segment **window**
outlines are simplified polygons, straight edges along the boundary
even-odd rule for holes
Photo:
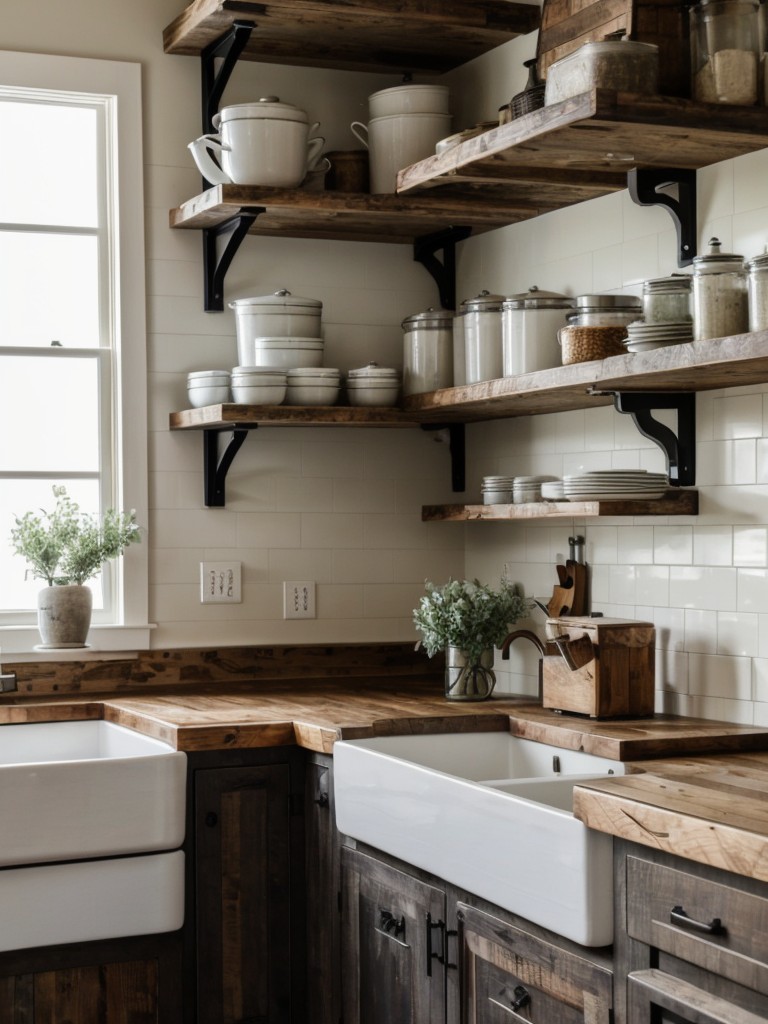
[[[102,512],[108,507],[135,508],[140,524],[147,526],[146,379],[140,87],[140,68],[128,63],[0,52],[0,131],[6,140],[0,175],[0,641],[4,656],[28,650],[36,643],[36,595],[43,583],[27,578],[25,561],[13,554],[8,540],[14,515],[54,505],[52,485],[62,483],[84,512]],[[118,563],[110,564],[91,585],[94,592],[92,639],[99,650],[147,645],[147,543],[131,547]]]

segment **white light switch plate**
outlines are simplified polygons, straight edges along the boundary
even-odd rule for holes
[[[241,582],[241,562],[200,562],[201,603],[242,603]]]
[[[311,618],[316,618],[315,591],[315,581],[284,581],[284,619]]]

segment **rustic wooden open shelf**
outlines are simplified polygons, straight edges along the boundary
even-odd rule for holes
[[[612,392],[696,392],[768,381],[768,330],[724,338],[693,342],[549,369],[527,374],[411,396],[404,400],[405,410],[421,422],[470,422],[573,410],[612,403]]]
[[[768,147],[768,109],[701,103],[677,97],[631,95],[608,90],[593,90],[527,114],[400,171],[397,188],[400,194],[426,189],[457,190],[481,186],[486,195],[489,188],[503,201],[511,202],[524,184],[537,181],[579,184],[585,173],[603,183],[603,193],[614,191],[616,176],[621,176],[626,187],[626,171],[636,168],[668,168],[695,169]]]
[[[235,20],[252,20],[256,26],[241,57],[255,61],[376,72],[408,72],[441,73],[456,67],[516,37],[534,31],[540,24],[540,11],[537,5],[500,0],[365,0],[194,0],[164,31],[164,50],[168,53],[196,56],[230,30]]]
[[[647,516],[672,515],[689,516],[698,514],[698,491],[686,489],[670,489],[662,498],[653,500],[631,501],[623,500],[575,501],[548,501],[520,504],[451,504],[422,506],[422,521],[470,522],[477,521],[499,522],[520,521],[547,518],[586,518],[620,516]]]
[[[219,431],[274,426],[398,427],[403,428],[419,426],[420,419],[398,408],[334,406],[256,406],[227,403],[174,412],[170,413],[169,424],[171,430],[208,430]]]

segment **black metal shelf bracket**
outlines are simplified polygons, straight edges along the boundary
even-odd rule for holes
[[[237,215],[220,224],[210,228],[203,228],[204,308],[205,312],[214,311],[224,311],[224,280],[233,258],[257,217],[265,211],[264,207],[242,208]],[[224,234],[231,234],[219,257],[217,241]]]
[[[414,260],[421,263],[433,278],[438,287],[441,307],[448,310],[456,310],[456,265],[455,252],[457,243],[466,239],[472,234],[472,227],[450,227],[450,228],[423,236],[414,241]],[[443,260],[438,259],[436,254],[441,249],[443,253]]]
[[[627,182],[630,196],[635,203],[642,206],[660,205],[668,209],[676,226],[678,245],[678,265],[681,267],[690,265],[697,253],[696,171],[689,169],[636,168],[628,171]],[[672,186],[677,186],[677,198],[660,190]]]
[[[611,394],[617,411],[631,416],[641,434],[656,443],[665,453],[670,486],[689,486],[695,484],[696,442],[695,422],[696,396],[693,392],[595,392],[595,394]],[[677,414],[677,433],[651,416],[652,410],[673,409]]]
[[[245,428],[234,428],[231,432],[231,436],[220,457],[219,452],[219,437],[224,431],[217,429],[204,429],[204,495],[206,507],[225,507],[225,483],[228,471],[237,453],[241,447],[249,431],[258,428],[255,424]]]
[[[229,30],[201,51],[202,117],[203,134],[214,132],[213,117],[216,112],[225,88],[243,50],[247,43],[256,24],[246,20],[234,20]],[[222,58],[222,63],[217,70],[216,63],[217,58]]]
[[[457,492],[464,492],[466,488],[466,456],[465,425],[461,423],[440,424],[436,423],[422,423],[421,428],[427,432],[447,431],[449,436],[449,450],[451,462],[451,469],[452,491]]]

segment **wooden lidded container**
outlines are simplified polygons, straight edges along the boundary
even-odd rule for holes
[[[595,718],[644,717],[654,714],[655,648],[655,626],[651,623],[626,619],[579,617],[562,617],[547,620],[547,633],[551,636],[567,637],[578,667],[571,669],[561,653],[547,653],[542,660],[543,707],[565,712],[583,714]],[[556,650],[550,643],[547,651]]]
[[[635,41],[656,44],[659,48],[659,94],[669,96],[690,97],[691,70],[688,3],[680,0],[557,0],[543,0],[541,26],[538,39],[537,56],[539,79],[545,80],[549,66],[587,42],[603,41],[608,34],[623,30],[628,38]]]

